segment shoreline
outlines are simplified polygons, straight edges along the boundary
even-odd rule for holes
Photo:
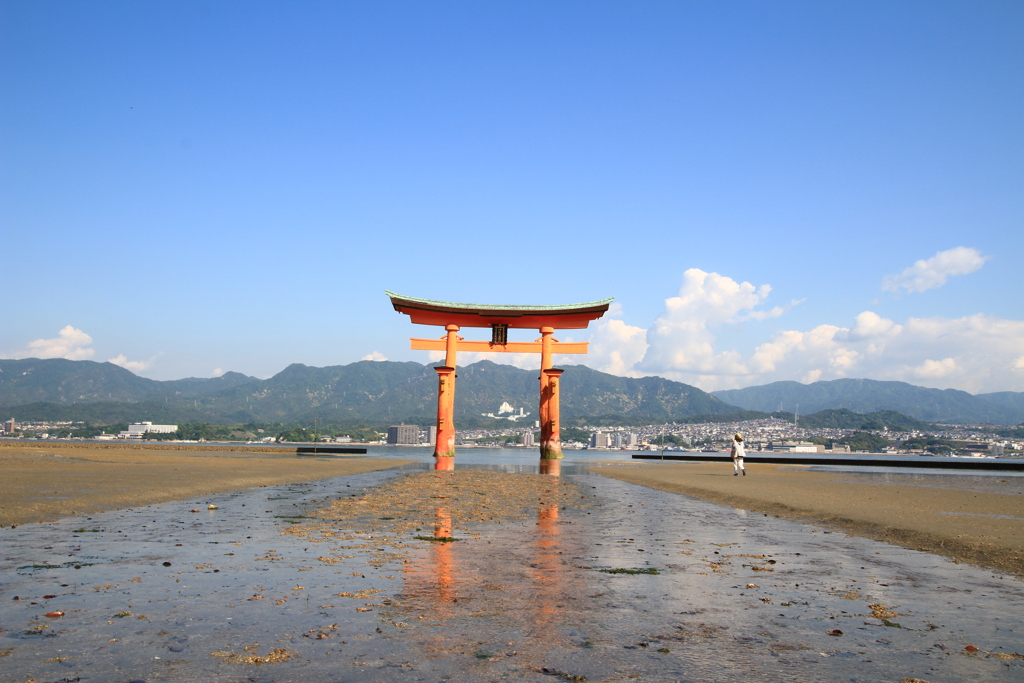
[[[197,442],[193,443],[171,442],[133,442],[121,440],[117,441],[83,441],[79,442],[40,440],[0,440],[0,453],[11,450],[100,449],[123,451],[211,452],[256,453],[279,454],[293,454],[300,448],[305,448],[313,445],[327,447],[359,447],[368,445],[362,443],[342,444],[329,444],[297,443],[293,445],[259,444],[247,444],[240,442]]]
[[[328,459],[300,458],[290,449],[226,449],[222,447],[186,448],[154,448],[133,444],[119,444],[115,446],[64,444],[64,448],[33,444],[29,446],[0,448],[0,467],[5,483],[0,489],[0,527],[50,521],[70,516],[87,515],[113,509],[143,506],[265,486],[310,481],[394,468],[417,461],[409,458],[333,457]],[[255,454],[271,457],[251,457]]]
[[[729,464],[672,463],[668,464],[595,464],[587,469],[603,476],[794,521],[822,525],[856,536],[864,537],[1024,577],[1024,498],[1019,479],[992,479],[992,491],[974,491],[913,482],[904,475],[888,475],[884,482],[867,474],[844,472],[812,472],[801,466],[757,464],[747,461],[748,476],[734,478]]]

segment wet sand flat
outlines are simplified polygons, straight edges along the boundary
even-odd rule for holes
[[[347,458],[298,458],[293,452],[245,451],[239,446],[221,450],[216,447],[169,449],[135,445],[125,447],[5,444],[0,450],[0,471],[3,481],[0,491],[0,526],[54,520],[66,516],[90,514],[101,510],[152,504],[256,487],[316,480],[392,468],[413,461],[396,459]]]
[[[4,680],[270,681],[376,683],[587,680],[592,682],[667,681],[683,683],[740,679],[871,683],[909,678],[935,683],[1020,681],[1024,663],[1020,648],[1024,594],[1022,581],[917,551],[587,473],[578,467],[565,467],[562,478],[468,468],[438,474],[424,462],[407,468],[226,493],[0,530],[0,671]],[[189,511],[209,499],[216,510]]]
[[[1016,574],[1024,576],[1024,481],[1019,477],[987,477],[986,487],[946,486],[951,477],[924,477],[907,474],[892,474],[882,477],[858,473],[809,471],[799,466],[760,465],[747,461],[748,476],[734,477],[731,464],[708,463],[606,464],[589,468],[604,476],[784,518],[823,524],[849,533]]]

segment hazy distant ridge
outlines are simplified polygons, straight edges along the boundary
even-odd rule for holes
[[[743,389],[715,391],[713,395],[729,403],[748,409],[768,412],[777,410],[796,411],[798,406],[800,414],[809,414],[828,409],[847,409],[859,413],[868,413],[885,410],[895,410],[914,418],[929,422],[984,423],[1014,425],[1024,421],[1024,394],[1017,392],[1003,392],[975,396],[966,392],[952,389],[942,390],[921,387],[902,382],[861,379],[838,379],[807,384],[791,381],[783,381]]]

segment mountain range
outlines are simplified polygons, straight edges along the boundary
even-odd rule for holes
[[[96,425],[148,420],[158,423],[211,422],[234,424],[253,422],[302,423],[315,419],[336,424],[432,423],[436,413],[437,378],[432,366],[412,362],[368,361],[318,368],[295,363],[266,380],[231,371],[219,377],[160,381],[143,378],[111,363],[57,359],[0,360],[0,405],[7,416],[23,420],[82,420]],[[562,379],[561,410],[564,422],[591,417],[609,424],[692,420],[695,416],[736,414],[742,411],[815,413],[830,411],[877,414],[885,424],[900,420],[891,411],[925,422],[1016,424],[1024,422],[1024,393],[1008,392],[974,395],[962,391],[929,389],[900,382],[844,379],[803,384],[793,381],[709,393],[685,384],[658,377],[624,378],[579,365],[567,366]],[[483,413],[496,413],[503,401],[536,417],[538,372],[481,360],[459,369],[455,407],[462,427],[495,423]],[[861,419],[845,415],[844,421]]]
[[[828,409],[846,409],[859,413],[887,410],[894,410],[919,420],[935,423],[982,423],[1014,425],[1024,422],[1024,392],[1003,392],[973,395],[963,391],[952,389],[941,390],[921,387],[898,381],[881,381],[865,379],[837,379],[804,384],[793,381],[783,381],[741,389],[716,391],[711,394],[724,401],[748,410],[771,412],[780,410],[809,414]]]
[[[103,424],[143,420],[172,423],[210,421],[232,424],[254,422],[307,422],[317,419],[335,424],[404,422],[430,424],[436,416],[437,376],[432,367],[412,362],[362,361],[342,366],[314,367],[294,363],[266,381],[233,372],[214,379],[194,378],[163,382],[141,378],[116,365],[86,361],[23,359],[0,361],[0,407],[22,420],[79,420]],[[694,387],[658,377],[625,378],[602,373],[583,366],[570,366],[562,377],[561,412],[563,419],[603,416],[610,419],[666,421],[699,415],[734,412],[738,409]],[[459,369],[455,408],[464,427],[483,420],[483,413],[497,413],[503,401],[536,417],[538,397],[538,372],[483,360]]]

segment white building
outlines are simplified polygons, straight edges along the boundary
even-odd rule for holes
[[[810,443],[811,442],[798,442],[789,448],[789,452],[794,453],[823,453],[825,449],[823,445]]]
[[[147,422],[135,423],[129,424],[127,431],[119,432],[118,438],[127,439],[142,439],[146,433],[175,433],[178,429],[178,425],[155,425],[151,422]]]
[[[528,416],[523,407],[517,409],[506,401],[503,401],[499,408],[498,413],[482,413],[483,416],[498,419],[506,419],[513,422]]]

